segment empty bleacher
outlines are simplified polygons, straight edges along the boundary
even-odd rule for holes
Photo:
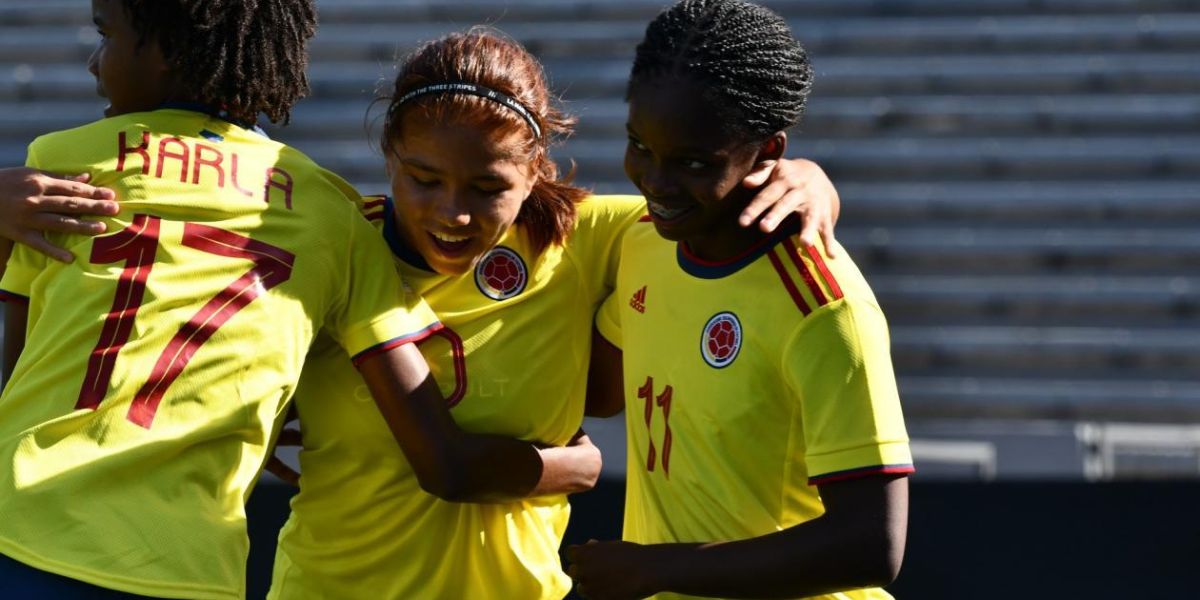
[[[894,353],[907,413],[918,432],[922,422],[950,417],[964,419],[1180,422],[1200,419],[1200,51],[1200,3],[1182,0],[787,0],[764,3],[785,15],[812,55],[818,78],[806,121],[791,137],[791,155],[814,157],[835,178],[845,205],[838,235],[869,276],[892,323]],[[311,71],[313,94],[296,109],[292,125],[273,132],[370,192],[386,191],[381,158],[371,142],[366,108],[378,84],[390,76],[393,58],[421,41],[477,23],[495,24],[541,56],[557,89],[580,119],[579,134],[555,152],[578,163],[579,180],[606,192],[633,190],[620,169],[624,143],[623,90],[634,48],[646,23],[667,0],[526,0],[521,2],[373,0],[323,0]],[[2,0],[0,4],[0,165],[23,161],[24,144],[38,133],[88,121],[100,113],[93,79],[82,66],[95,41],[85,0]]]

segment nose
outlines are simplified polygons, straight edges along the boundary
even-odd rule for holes
[[[678,188],[670,173],[655,161],[647,161],[643,166],[640,181],[640,187],[644,194],[650,197],[664,198],[674,196]]]
[[[471,220],[468,198],[463,190],[453,189],[447,189],[446,193],[439,195],[434,207],[434,216],[440,224],[451,227],[463,227],[470,224]]]
[[[98,77],[98,67],[100,48],[98,44],[97,46],[90,55],[87,62],[87,69],[93,76]]]

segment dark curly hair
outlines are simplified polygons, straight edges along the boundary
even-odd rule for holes
[[[562,174],[549,155],[550,146],[572,134],[575,119],[558,108],[550,92],[542,66],[522,45],[496,30],[486,27],[475,27],[465,32],[450,34],[422,46],[401,62],[393,85],[378,100],[388,103],[380,145],[385,154],[392,154],[395,144],[403,139],[404,116],[415,110],[430,122],[481,125],[499,136],[518,132],[522,135],[525,157],[538,177],[528,199],[523,204],[516,219],[537,254],[551,245],[561,245],[573,231],[577,216],[577,204],[591,193],[571,183],[573,173]],[[494,101],[463,94],[433,94],[402,103],[400,99],[407,93],[426,84],[460,82],[484,86],[513,98],[528,111],[541,130],[540,137],[517,112]]]
[[[813,73],[807,54],[782,17],[767,8],[740,0],[684,0],[662,11],[647,27],[643,41],[638,45],[629,83],[630,88],[641,82],[665,76],[691,80],[704,85],[706,98],[715,108],[728,133],[749,139],[761,139],[799,124],[812,86]]]
[[[289,120],[291,107],[309,91],[307,76],[307,44],[316,31],[317,17],[313,0],[123,0],[123,5],[142,44],[152,40],[158,44],[172,72],[180,74],[179,83],[189,98],[224,110],[233,121],[254,124],[261,112],[273,122],[286,124]]]

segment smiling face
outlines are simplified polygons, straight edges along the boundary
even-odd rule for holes
[[[169,92],[169,70],[158,44],[150,38],[139,46],[139,35],[134,29],[128,14],[119,0],[92,0],[93,16],[100,38],[97,46],[88,61],[88,70],[97,78],[97,94],[111,102],[103,113],[109,117],[134,112],[153,110],[167,100]]]
[[[757,163],[760,144],[737,139],[714,124],[714,112],[703,99],[701,88],[692,83],[675,79],[653,79],[634,84],[629,92],[628,140],[624,162],[626,174],[646,198],[650,216],[659,234],[669,240],[686,242],[695,251],[707,254],[723,254],[725,246],[739,246],[746,238],[746,231],[737,225],[737,216],[752,195],[752,191],[744,188],[740,183]],[[711,248],[712,252],[703,252],[702,248]]]
[[[459,123],[431,123],[417,111],[410,111],[403,119],[402,138],[394,141],[388,163],[395,209],[393,217],[405,243],[420,254],[434,271],[441,274],[457,275],[469,272],[483,255],[496,246],[515,221],[536,180],[532,168],[522,157],[523,132],[504,133],[484,126]]]

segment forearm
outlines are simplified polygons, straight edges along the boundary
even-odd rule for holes
[[[805,597],[851,589],[887,585],[897,576],[903,556],[907,530],[908,482],[904,475],[881,475],[819,486],[826,512],[823,516],[781,531],[746,540],[706,544],[677,544],[642,547],[636,562],[653,566],[644,572],[646,594],[669,591],[694,595],[745,598],[778,598]]]
[[[499,435],[465,432],[455,423],[419,352],[409,344],[362,363],[359,368],[385,420],[413,469],[422,489],[445,500],[459,502],[507,502],[532,496],[577,491],[592,466],[586,451],[575,447],[540,449],[533,443]]]
[[[534,444],[506,437],[488,434],[465,434],[464,438],[457,442],[459,453],[444,467],[447,471],[459,474],[443,488],[433,492],[448,501],[486,503],[509,502],[530,497],[575,493],[591,489],[598,478],[601,466],[600,451],[589,442],[561,447],[539,447]]]
[[[418,477],[424,490],[450,502],[493,503],[510,502],[534,495],[547,471],[540,450],[532,443],[498,435],[465,433],[444,451],[445,461],[435,469],[418,470]]]
[[[747,540],[706,544],[671,544],[648,547],[653,563],[658,566],[652,574],[652,589],[701,596],[740,598],[792,598],[813,596],[851,589],[884,585],[890,582],[880,556],[887,553],[887,536],[861,529],[855,531],[822,517],[786,530]]]

